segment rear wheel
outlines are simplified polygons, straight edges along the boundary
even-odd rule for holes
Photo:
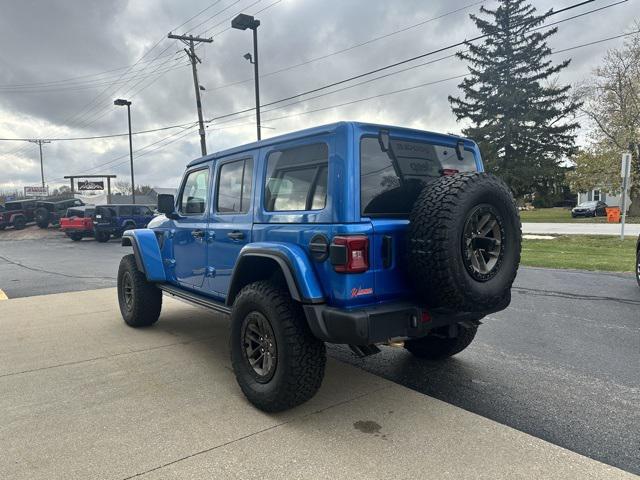
[[[325,344],[312,335],[300,305],[292,299],[289,293],[267,281],[250,284],[242,289],[235,301],[231,315],[231,351],[232,363],[238,384],[249,401],[262,411],[273,412],[287,410],[305,402],[315,395],[323,380],[326,358]]]
[[[118,301],[122,316],[126,324],[133,327],[140,327],[149,326],[155,323],[158,319],[161,312],[162,302],[162,292],[152,283],[148,282],[144,274],[138,270],[134,254],[130,254],[123,257],[120,263],[117,280]]]
[[[25,228],[26,226],[26,218],[21,216],[16,218],[13,221],[13,226],[15,230],[21,230]]]
[[[78,241],[82,240],[82,235],[77,233],[70,233],[72,234],[68,234],[69,238],[72,240],[77,242]]]
[[[427,337],[405,341],[405,348],[415,356],[421,358],[431,360],[438,360],[450,357],[462,351],[472,343],[477,331],[477,327],[464,327],[459,325],[457,326],[434,329]],[[449,331],[452,327],[455,331],[453,332]]]
[[[97,230],[94,234],[96,240],[101,243],[105,243],[109,241],[110,237],[110,233],[106,231]]]
[[[50,213],[46,209],[41,207],[41,208],[36,209],[35,214],[34,213],[36,223],[39,227],[44,229],[49,227],[50,221]]]

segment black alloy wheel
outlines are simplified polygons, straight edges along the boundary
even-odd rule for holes
[[[122,278],[122,293],[125,306],[128,311],[131,311],[133,306],[133,284],[130,272],[125,272]]]
[[[464,265],[469,273],[475,280],[483,282],[493,277],[498,270],[502,260],[504,248],[503,243],[504,231],[500,215],[491,205],[479,205],[469,213],[464,227],[462,244]]]
[[[277,347],[275,337],[272,326],[266,317],[261,313],[256,311],[252,311],[245,317],[242,327],[242,333],[244,353],[244,358],[253,372],[255,380],[261,383],[266,383],[272,378],[277,366]]]

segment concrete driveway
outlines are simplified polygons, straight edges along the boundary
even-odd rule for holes
[[[234,380],[227,348],[228,321],[222,317],[167,299],[162,317],[153,328],[135,330],[124,326],[117,311],[114,288],[0,301],[0,478],[15,479],[247,478],[419,478],[486,479],[542,478],[608,479],[639,478],[632,475],[331,359],[323,386],[315,399],[292,411],[276,415],[261,413],[246,402]]]
[[[522,232],[525,234],[557,234],[580,235],[620,235],[621,226],[618,224],[610,224],[604,223],[600,224],[592,223],[522,223]],[[625,224],[625,236],[636,237],[640,234],[640,224]]]

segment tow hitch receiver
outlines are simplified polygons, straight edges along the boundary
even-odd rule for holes
[[[357,357],[362,358],[376,354],[380,352],[380,350],[375,344],[369,345],[351,345],[350,343],[349,347],[352,351]]]

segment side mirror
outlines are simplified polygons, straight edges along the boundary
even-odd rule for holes
[[[388,152],[390,148],[390,140],[389,131],[387,130],[380,130],[378,136],[378,140],[380,147],[383,152]]]
[[[174,195],[168,194],[158,194],[158,206],[157,208],[160,213],[165,214],[169,218],[173,218],[175,215],[175,200]]]

